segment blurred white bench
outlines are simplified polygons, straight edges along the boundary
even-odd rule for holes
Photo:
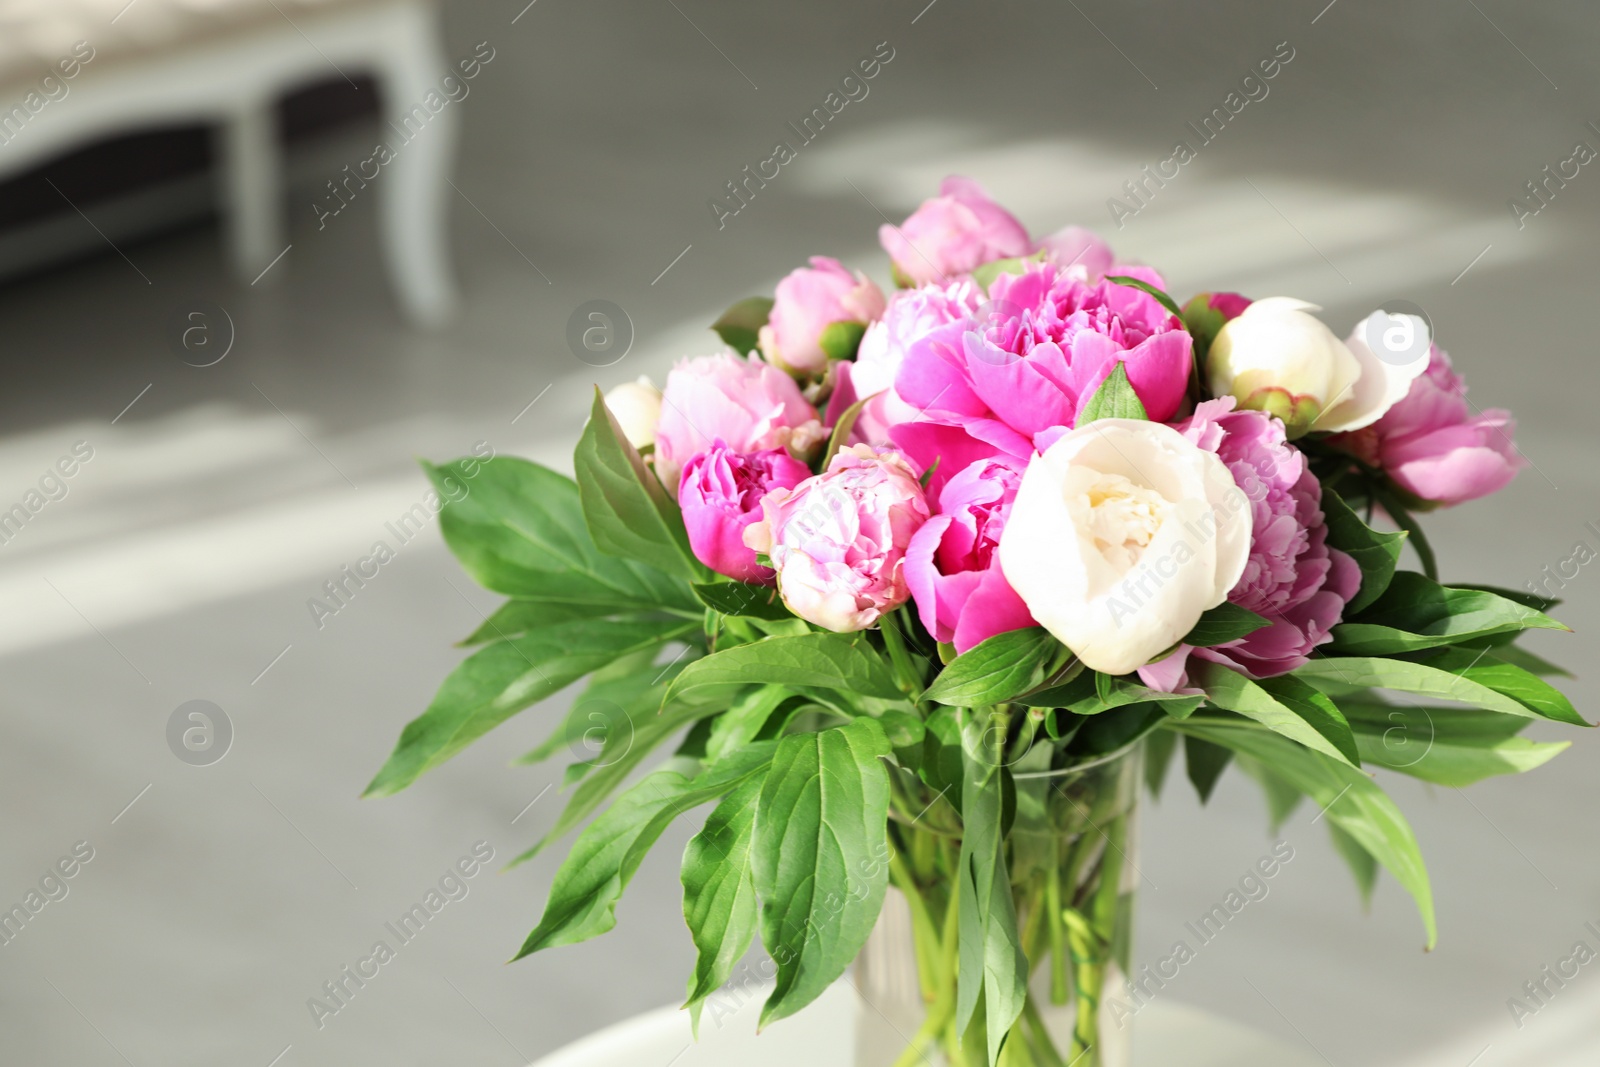
[[[216,127],[225,230],[234,271],[248,284],[286,250],[282,173],[274,106],[287,91],[333,76],[370,73],[378,82],[382,119],[398,126],[450,70],[439,43],[434,0],[0,0],[0,175],[14,174],[97,138],[156,126],[198,123]],[[456,138],[459,107],[444,107],[384,168],[376,189],[384,258],[400,304],[413,321],[431,325],[446,320],[456,296],[449,268],[446,183]]]
[[[770,985],[728,996],[721,1012],[704,1012],[698,1041],[692,1037],[687,1012],[670,1007],[640,1015],[591,1035],[533,1063],[532,1067],[812,1067],[844,1067],[857,1061],[856,1031],[860,1020],[877,1027],[880,1015],[860,1000],[850,978],[834,984],[817,1002],[796,1016],[775,1023],[757,1037],[754,1024]],[[1286,1045],[1240,1025],[1175,1001],[1157,999],[1141,1010],[1133,1027],[1133,1067],[1324,1067],[1324,1060],[1301,1047]]]

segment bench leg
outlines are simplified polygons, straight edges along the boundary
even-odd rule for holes
[[[222,124],[218,133],[223,221],[230,259],[238,277],[248,285],[285,249],[282,195],[282,162],[278,139],[276,112],[271,100],[259,100],[242,106]]]
[[[402,308],[413,321],[424,326],[441,326],[453,315],[457,300],[452,274],[448,223],[451,189],[448,180],[456,145],[461,104],[453,101],[430,113],[424,99],[439,100],[438,83],[448,68],[438,46],[431,8],[419,6],[378,72],[385,125],[383,136],[396,155],[385,167],[379,192],[380,233],[388,270]]]

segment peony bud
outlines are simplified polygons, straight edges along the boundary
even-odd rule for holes
[[[1033,246],[1023,225],[986,195],[980,184],[970,179],[952,176],[942,182],[939,196],[925,201],[899,228],[887,224],[879,228],[880,243],[891,258],[897,281],[912,286],[951,281],[987,262],[1028,255]]]
[[[1242,409],[1262,410],[1283,420],[1291,440],[1312,431],[1338,432],[1364,427],[1377,419],[1405,394],[1411,382],[1425,370],[1428,335],[1427,323],[1419,317],[1378,311],[1358,325],[1347,342],[1340,342],[1322,322],[1307,312],[1321,309],[1293,298],[1274,297],[1252,302],[1222,327],[1210,349],[1207,364],[1209,385],[1214,395],[1233,395]],[[1403,334],[1403,344],[1392,339]]]
[[[811,258],[809,267],[798,268],[778,283],[768,322],[759,332],[760,349],[767,361],[797,375],[821,376],[831,355],[823,347],[824,332],[834,324],[859,325],[862,329],[882,316],[886,301],[879,287],[862,273],[852,274],[837,260],[820,256]],[[845,358],[851,353],[835,353],[833,358]]]
[[[825,473],[807,479],[792,490],[779,488],[762,498],[763,519],[746,529],[745,545],[770,557],[783,601],[799,617],[838,633],[865,629],[910,597],[904,570],[904,554],[914,534],[930,514],[916,471],[897,453],[858,445],[839,451]]]
[[[1348,395],[1362,370],[1354,355],[1321,321],[1307,312],[1321,309],[1292,297],[1273,297],[1255,301],[1222,327],[1211,346],[1207,361],[1207,374],[1213,395],[1232,395],[1243,409],[1261,410],[1281,418],[1292,439],[1309,431],[1328,405]]]
[[[1083,227],[1073,225],[1066,227],[1040,240],[1040,247],[1048,261],[1056,263],[1065,269],[1080,268],[1088,282],[1093,283],[1112,270],[1115,259],[1109,245],[1095,233]]]
[[[662,407],[662,394],[647,376],[640,376],[636,381],[622,383],[605,394],[604,402],[621,427],[628,441],[638,450],[654,444]]]
[[[716,572],[741,581],[770,584],[774,571],[757,563],[756,552],[744,544],[744,530],[762,517],[761,499],[775,488],[791,489],[810,476],[809,468],[779,448],[743,454],[732,451],[720,440],[708,450],[695,456],[684,468],[678,496],[690,544],[697,558]]]

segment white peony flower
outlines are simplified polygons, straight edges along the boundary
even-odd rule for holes
[[[1355,327],[1346,344],[1362,370],[1345,398],[1334,402],[1313,423],[1311,430],[1334,432],[1357,430],[1375,422],[1408,393],[1412,383],[1427,370],[1432,341],[1431,332],[1425,320],[1410,314],[1391,314],[1380,309],[1375,311]]]
[[[1214,396],[1233,395],[1241,407],[1261,410],[1282,419],[1292,439],[1313,431],[1341,431],[1361,428],[1376,420],[1407,392],[1411,382],[1425,370],[1430,339],[1425,321],[1415,316],[1375,312],[1355,328],[1348,343],[1340,341],[1312,312],[1321,308],[1287,296],[1257,300],[1222,327],[1207,356],[1207,381]],[[1375,352],[1369,339],[1378,338],[1381,352]]]
[[[662,393],[647,376],[641,376],[636,381],[622,383],[605,394],[604,402],[621,427],[629,442],[637,449],[653,444],[662,408]]]
[[[1162,423],[1106,418],[1071,431],[1030,461],[998,547],[1003,574],[1036,619],[1092,669],[1120,676],[1145,665],[1187,635],[1204,611],[1222,603],[1243,572],[1251,542],[1253,509],[1221,460]]]

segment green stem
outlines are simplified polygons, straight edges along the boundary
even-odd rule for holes
[[[941,1008],[942,998],[928,1013],[922,1025],[912,1037],[904,1051],[894,1062],[893,1067],[914,1067],[925,1062],[924,1049],[935,1040],[950,1022],[953,1014],[953,1001]]]
[[[903,609],[898,608],[896,612],[883,615],[880,620],[880,629],[900,688],[910,696],[915,697],[920,688],[919,674],[913,664],[899,629],[898,611]]]
[[[1068,1053],[1069,1062],[1075,1064],[1083,1057],[1090,1056],[1083,1067],[1092,1067],[1100,1059],[1091,1052],[1099,1045],[1098,1018],[1107,965],[1112,949],[1120,895],[1121,867],[1120,862],[1127,835],[1127,815],[1122,815],[1112,822],[1105,832],[1105,847],[1100,860],[1092,897],[1088,901],[1088,915],[1075,911],[1063,913],[1068,925],[1074,961],[1074,991],[1076,1003],[1074,1034]]]
[[[921,989],[925,1000],[933,1000],[940,988],[938,977],[933,969],[940,945],[940,938],[915,877],[907,865],[902,851],[891,840],[890,875],[892,880],[905,896],[911,911],[916,959]]]
[[[1029,1041],[1024,1031],[1024,1022],[1019,1018],[1009,1032],[1000,1054],[997,1067],[1036,1067]]]
[[[1025,1001],[1023,1018],[1029,1024],[1035,1037],[1034,1050],[1043,1067],[1067,1067],[1066,1062],[1056,1048],[1043,1018],[1039,1011],[1034,997],[1030,995]]]
[[[1066,930],[1061,917],[1062,908],[1061,893],[1061,872],[1059,863],[1052,863],[1046,879],[1044,908],[1047,919],[1047,930],[1051,962],[1050,977],[1050,1001],[1056,1005],[1066,1005],[1069,995],[1069,961],[1066,945]]]

